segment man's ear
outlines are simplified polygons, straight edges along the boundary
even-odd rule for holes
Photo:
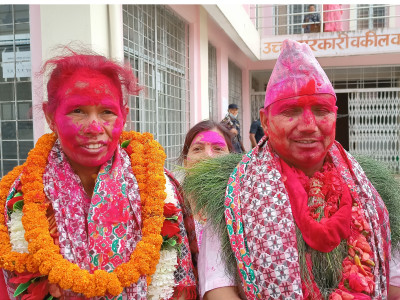
[[[54,132],[56,131],[54,119],[54,117],[50,112],[49,114],[48,107],[48,102],[43,102],[42,107],[46,120],[47,123],[50,129]]]
[[[263,130],[266,135],[268,134],[268,129],[267,131],[268,125],[268,109],[260,109],[259,113],[260,115],[260,120]]]

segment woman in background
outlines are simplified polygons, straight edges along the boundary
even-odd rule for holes
[[[227,128],[220,124],[210,120],[206,120],[198,123],[189,130],[186,136],[180,159],[189,172],[192,166],[205,159],[226,155],[233,151],[231,135]],[[215,276],[216,280],[211,280],[212,284],[198,286],[203,286],[206,291],[231,284],[220,279],[216,274],[220,274],[221,270],[224,271],[224,267],[219,257],[215,256],[211,260],[205,258],[205,253],[209,253],[216,243],[220,243],[218,239],[211,239],[207,236],[203,236],[203,232],[207,221],[200,212],[194,216],[196,236],[199,248],[198,265],[204,264],[207,272],[203,272],[204,268],[199,268],[199,282],[205,282],[205,275],[211,278]],[[201,300],[205,291],[199,291]],[[189,196],[188,202],[191,203]]]

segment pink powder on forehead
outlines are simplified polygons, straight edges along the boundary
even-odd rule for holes
[[[60,88],[58,94],[59,99],[73,95],[86,96],[91,98],[96,99],[104,98],[104,96],[109,96],[114,99],[119,100],[121,99],[122,95],[120,88],[116,86],[110,78],[99,72],[94,70],[84,69],[80,69],[70,76],[64,84]]]
[[[198,133],[193,141],[193,143],[197,143],[201,142],[204,143],[208,143],[216,145],[227,146],[226,142],[223,136],[219,133],[218,132],[209,130],[210,131],[205,131]]]

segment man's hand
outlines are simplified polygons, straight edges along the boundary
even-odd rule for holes
[[[238,133],[238,132],[235,128],[231,128],[230,131],[235,137]]]
[[[252,147],[253,149],[256,145],[257,147],[257,141],[256,143],[255,135],[254,133],[250,133],[251,148]]]

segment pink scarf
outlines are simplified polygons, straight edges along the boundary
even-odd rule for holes
[[[50,200],[54,210],[59,236],[61,254],[67,259],[92,273],[97,269],[101,269],[110,272],[120,264],[129,260],[130,256],[141,237],[140,197],[136,180],[132,174],[129,157],[126,153],[118,148],[113,158],[108,161],[100,168],[92,197],[88,196],[84,190],[80,179],[72,169],[58,142],[56,142],[49,156],[45,173],[43,177],[46,196]],[[137,284],[125,289],[123,293],[131,299],[146,299],[147,287],[145,278],[140,278]],[[73,292],[67,292],[68,296],[72,296]]]

